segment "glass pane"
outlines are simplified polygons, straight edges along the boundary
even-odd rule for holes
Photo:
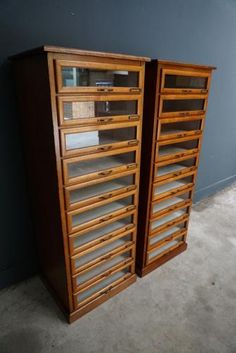
[[[71,67],[62,67],[62,79],[64,87],[138,87],[139,76],[138,72],[123,70],[92,69]]]
[[[194,158],[188,160],[179,162],[180,163],[169,164],[165,166],[157,168],[156,177],[161,177],[166,175],[170,173],[174,173],[182,171],[187,168],[194,166],[196,162],[196,159]]]
[[[134,140],[136,137],[136,127],[125,127],[125,128],[105,130],[99,130],[86,132],[70,133],[66,134],[65,137],[66,150],[70,150],[95,146],[110,144],[117,143],[125,141]]]
[[[198,141],[196,138],[195,140],[191,140],[189,141],[162,146],[159,147],[159,156],[167,159],[169,155],[170,156],[178,154],[182,154],[186,153],[191,150],[194,149],[198,148]]]
[[[157,228],[162,226],[166,223],[172,221],[176,220],[174,219],[183,216],[186,212],[186,210],[185,209],[181,209],[179,210],[178,210],[169,214],[168,215],[157,220],[152,222],[151,225],[151,230],[155,230]]]
[[[175,240],[174,240],[159,248],[149,254],[149,262],[152,258],[153,259],[159,255],[161,255],[161,253],[165,251],[174,246],[177,246],[181,241],[181,239],[177,239]]]
[[[107,193],[112,192],[119,189],[127,187],[134,184],[134,175],[132,174],[133,175],[126,176],[111,180],[112,181],[107,181],[103,183],[99,183],[94,185],[82,188],[79,188],[72,191],[70,191],[70,203],[72,204],[78,202]]]
[[[108,214],[110,214],[122,208],[129,206],[133,204],[133,196],[129,196],[129,197],[124,198],[110,203],[102,206],[98,207],[92,209],[79,214],[76,214],[72,216],[72,226],[74,227],[83,224],[92,220],[96,218],[102,217]]]
[[[87,290],[77,295],[77,301],[79,302],[83,301],[87,299],[94,294],[99,291],[108,286],[112,285],[112,283],[120,279],[127,274],[131,272],[130,271],[128,267],[127,269],[123,269],[122,271],[117,272],[111,276],[108,277],[104,280],[93,286]]]
[[[63,102],[63,108],[64,120],[82,119],[93,118],[114,116],[127,115],[132,115],[137,114],[137,100],[131,100],[111,101],[87,101]]]
[[[135,162],[135,152],[130,152],[128,153],[120,154],[112,156],[102,157],[91,160],[82,161],[71,163],[68,166],[68,173],[70,178],[76,177],[95,172],[112,168],[119,167],[130,164]]]
[[[163,101],[163,112],[171,112],[188,111],[203,110],[204,108],[204,104],[205,100],[203,99],[187,99],[169,100],[167,99]]]
[[[76,279],[76,284],[79,285],[84,283],[90,280],[95,277],[100,275],[106,271],[106,270],[111,269],[115,266],[120,264],[124,261],[131,257],[131,251],[128,251],[113,258],[85,273],[84,274],[80,274]]]
[[[178,225],[169,229],[169,230],[163,232],[151,238],[150,239],[150,245],[153,245],[167,238],[177,232],[185,228],[183,224],[182,225]]]
[[[160,195],[160,194],[172,191],[175,189],[186,186],[186,188],[188,184],[192,182],[192,176],[190,176],[179,180],[177,180],[167,183],[157,186],[154,187],[154,195]]]
[[[180,75],[166,74],[165,77],[165,82],[164,86],[165,88],[182,89],[186,88],[193,89],[205,89],[207,86],[207,78],[205,77],[185,76]]]
[[[133,223],[133,216],[131,215],[132,216],[125,217],[113,222],[113,223],[101,227],[95,230],[86,232],[86,233],[75,238],[74,237],[73,243],[73,247],[76,248],[95,240],[107,235],[118,230],[128,226],[129,225]]]
[[[187,121],[175,123],[171,123],[163,124],[161,126],[161,136],[172,134],[183,133],[189,131],[199,130],[201,125],[201,121],[199,120],[195,121]]]
[[[109,252],[114,250],[115,249],[124,245],[128,242],[131,241],[131,234],[129,234],[112,242],[108,244],[103,247],[97,249],[82,256],[77,258],[75,261],[75,267],[77,268],[85,264],[90,262],[99,257],[104,255]]]

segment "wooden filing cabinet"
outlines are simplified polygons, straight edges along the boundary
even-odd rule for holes
[[[213,67],[154,60],[146,64],[144,108],[141,167],[137,252],[136,261],[136,271],[139,275],[143,276],[188,248],[186,240],[190,212],[200,152],[212,72]]]
[[[147,58],[107,53],[93,52],[49,46],[45,46],[13,57],[24,136],[34,220],[38,243],[43,278],[71,322],[122,290],[136,280],[135,267],[135,257],[141,142],[144,78],[144,63]]]

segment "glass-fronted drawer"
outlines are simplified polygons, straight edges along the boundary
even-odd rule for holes
[[[130,211],[125,213],[117,216],[101,224],[99,224],[91,229],[89,228],[73,234],[69,236],[70,252],[71,255],[74,255],[80,252],[80,253],[86,250],[91,249],[96,246],[96,248],[104,246],[123,236],[129,232],[134,231],[136,224],[136,214],[134,209]]]
[[[81,253],[79,253],[71,258],[72,269],[72,273],[75,274],[83,272],[86,269],[93,269],[98,266],[129,250],[132,250],[134,247],[134,236],[132,231],[125,232],[121,237],[115,238],[112,242],[108,243],[103,246],[89,248]]]
[[[185,190],[194,186],[193,178],[194,176],[194,172],[192,173],[188,176],[185,176],[177,177],[176,180],[166,181],[166,182],[162,184],[158,183],[153,185],[153,201],[167,198],[170,196],[174,196],[180,192]]]
[[[73,276],[73,289],[75,293],[81,290],[86,287],[92,286],[100,282],[114,272],[128,266],[131,266],[134,262],[134,249],[128,251],[124,249],[124,252],[117,255],[102,263],[95,267],[86,269]]]
[[[159,141],[175,139],[175,140],[189,136],[195,135],[200,136],[202,133],[202,127],[203,123],[201,118],[194,118],[192,117],[185,120],[184,119],[184,118],[163,119],[159,119],[158,123],[158,127],[157,140]],[[180,120],[178,121],[176,123],[176,120]]]
[[[91,227],[97,224],[100,224],[108,220],[113,218],[118,215],[135,209],[137,203],[136,196],[137,196],[135,191],[131,191],[124,196],[120,195],[113,198],[105,201],[103,205],[101,206],[94,207],[90,205],[73,211],[67,212],[68,233],[72,233],[81,230],[85,228]]]
[[[172,251],[184,243],[183,236],[181,235],[180,234],[178,238],[177,236],[174,240],[169,240],[171,241],[167,242],[161,246],[151,250],[147,252],[147,264],[148,264],[154,261]]]
[[[121,150],[113,151],[109,151],[98,154],[97,153],[63,160],[63,165],[64,181],[66,185],[75,183],[80,182],[84,182],[97,179],[102,178],[113,175],[119,173],[126,172],[129,170],[133,170],[137,168],[137,147],[131,147],[122,152]]]
[[[128,96],[114,95],[112,96],[104,95],[102,96],[58,96],[59,116],[59,124],[66,126],[76,124],[87,124],[85,125],[115,123],[125,121],[127,122],[132,121],[139,121],[142,113],[141,108],[141,97],[134,95],[126,95]]]
[[[148,237],[148,250],[151,250],[155,248],[160,245],[164,245],[165,243],[175,239],[175,237],[183,236],[186,234],[187,230],[187,229],[185,226],[186,221],[182,223],[178,224],[169,228],[168,229]]]
[[[162,69],[161,86],[161,93],[194,93],[207,94],[209,89],[210,81],[210,74],[206,72],[196,71],[179,70],[169,69]]]
[[[169,162],[167,161],[172,160],[172,162],[177,161],[183,160],[187,158],[190,158],[190,156],[195,156],[199,151],[199,146],[200,142],[199,137],[195,137],[189,136],[191,137],[180,138],[176,141],[170,142],[172,141],[159,141],[156,145],[156,151],[155,162],[162,166]]]
[[[155,219],[164,214],[166,214],[172,212],[181,208],[190,206],[192,202],[190,196],[190,191],[181,194],[167,199],[154,202],[151,205],[151,210],[150,215],[151,213],[151,219]]]
[[[141,137],[140,125],[136,123],[127,123],[125,124],[121,124],[90,127],[84,127],[69,129],[64,129],[60,130],[61,142],[62,155],[67,156],[83,154],[95,152],[102,152],[119,148],[123,148],[138,145]]]
[[[205,114],[207,105],[207,97],[202,95],[160,95],[159,113],[159,117],[166,117],[183,116],[196,115],[201,114],[201,115]]]
[[[109,180],[97,180],[94,184],[94,182],[89,184],[87,183],[70,186],[65,188],[65,192],[66,206],[67,210],[70,210],[90,204],[101,203],[113,197],[137,189],[137,174],[132,171],[127,172],[116,176]]]
[[[151,220],[150,223],[149,233],[152,234],[154,233],[155,234],[161,231],[174,225],[180,220],[187,217],[188,213],[188,207],[184,206],[184,208],[174,211],[171,212],[166,215],[167,214],[162,215],[162,216],[155,220]]]
[[[131,92],[140,93],[142,88],[143,72],[141,66],[124,65],[120,64],[101,63],[77,61],[57,60],[56,62],[57,84],[57,88],[59,93],[72,92],[78,92],[82,93],[87,92],[92,93],[99,92],[103,93],[120,92]]]
[[[162,181],[166,179],[172,178],[189,173],[190,172],[196,171],[197,168],[196,163],[197,160],[196,157],[192,158],[188,156],[184,160],[183,158],[179,161],[173,163],[173,161],[171,160],[165,162],[164,165],[155,164],[154,167],[154,182]]]
[[[117,286],[122,283],[131,276],[133,272],[132,271],[130,266],[128,266],[121,270],[119,270],[115,271],[108,276],[103,280],[96,284],[79,292],[79,293],[74,295],[74,302],[75,308],[78,308],[104,295],[109,296],[110,291]]]

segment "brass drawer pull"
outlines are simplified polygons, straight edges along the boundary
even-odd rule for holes
[[[113,118],[103,118],[96,120],[101,123],[107,123],[113,121]]]
[[[130,88],[130,92],[142,93],[140,92],[143,91],[139,88]]]
[[[112,257],[112,254],[108,254],[110,255],[107,255],[101,258],[101,262],[102,261],[110,259],[111,255]]]
[[[208,93],[208,90],[207,89],[203,89],[202,88],[201,93]]]
[[[110,145],[108,146],[106,146],[97,148],[98,151],[106,151],[112,149],[112,146]]]
[[[133,141],[128,141],[128,145],[138,145],[138,141],[136,140],[131,140]]]
[[[113,90],[113,88],[97,88],[97,91],[100,92],[112,92]]]
[[[130,225],[125,228],[125,231],[130,229],[134,226],[132,224]]]
[[[105,176],[109,175],[114,171],[112,170],[107,170],[109,171],[99,172],[98,175],[101,176]]]
[[[137,167],[137,164],[136,163],[132,163],[134,164],[127,165],[127,169],[129,169]]]
[[[128,119],[134,121],[135,120],[139,120],[139,116],[137,115],[132,115],[128,116]]]
[[[188,116],[190,114],[187,112],[183,112],[178,114],[181,116]]]
[[[191,93],[193,91],[190,89],[183,89],[182,92],[185,93]]]
[[[100,220],[99,222],[101,223],[109,220],[114,216],[112,215],[108,215],[110,216],[107,216],[101,219]]]
[[[101,295],[108,294],[109,292],[109,290],[110,292],[113,287],[112,286],[110,287],[106,290],[102,292],[101,291]]]
[[[135,205],[132,205],[128,207],[125,209],[128,211],[135,209]]]
[[[131,191],[136,189],[136,185],[132,185],[128,187],[127,186],[126,191]]]
[[[105,200],[110,198],[114,195],[111,193],[103,196],[101,196],[99,198],[99,200]]]

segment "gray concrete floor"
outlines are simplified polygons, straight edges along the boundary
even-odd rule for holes
[[[189,232],[189,247],[187,251],[147,276],[121,293],[82,318],[70,326],[66,323],[56,305],[38,278],[36,277],[0,292],[0,353],[7,353],[66,353],[136,353],[140,352],[155,353],[236,353],[236,184],[193,207]]]

